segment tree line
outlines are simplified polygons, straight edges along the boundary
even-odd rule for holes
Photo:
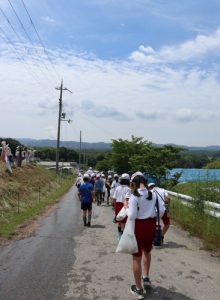
[[[130,140],[126,139],[112,139],[112,149],[108,151],[100,150],[84,149],[81,154],[81,163],[103,171],[113,170],[118,173],[131,172],[138,170],[152,174],[159,179],[165,177],[168,169],[177,168],[203,168],[207,167],[214,168],[219,168],[220,164],[220,151],[204,150],[189,150],[176,146],[168,145],[160,146],[156,146],[151,142],[145,140],[141,137],[136,137],[132,136]],[[56,148],[50,147],[35,147],[36,153],[36,157],[41,160],[54,161],[56,160]],[[60,161],[79,162],[79,149],[71,149],[64,147],[60,147],[59,152]],[[5,139],[10,146],[14,155],[17,146],[21,146],[26,147],[18,141],[11,138],[0,138],[0,142]]]

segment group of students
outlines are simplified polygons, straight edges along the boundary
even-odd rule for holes
[[[111,198],[115,215],[114,219],[118,226],[118,232],[119,240],[123,233],[127,219],[135,221],[135,235],[138,247],[138,252],[132,254],[133,260],[133,272],[135,283],[130,289],[131,293],[137,297],[137,299],[144,299],[144,292],[151,283],[149,275],[151,262],[151,252],[155,234],[156,226],[156,217],[159,213],[159,217],[163,220],[162,238],[162,242],[170,224],[170,220],[168,215],[169,197],[165,190],[157,187],[155,183],[150,183],[148,184],[143,174],[138,171],[131,175],[124,173],[120,177],[116,174],[115,178],[111,183],[110,191],[107,197]],[[83,174],[83,183],[77,185],[81,202],[81,207],[83,211],[83,220],[85,226],[91,226],[91,218],[92,202],[97,201],[96,197],[97,195],[96,182],[100,180],[99,173],[94,182],[93,183],[90,174]],[[127,217],[120,222],[115,218],[122,208],[123,206],[126,210]],[[85,215],[87,211],[89,215]],[[105,184],[108,180],[107,177]],[[156,207],[158,207],[158,212]]]

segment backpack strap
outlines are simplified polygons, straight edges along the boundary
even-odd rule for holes
[[[158,195],[157,194],[159,193],[156,193],[156,202],[155,206],[157,211],[157,222],[159,226],[160,224],[160,220],[159,207],[158,199]]]

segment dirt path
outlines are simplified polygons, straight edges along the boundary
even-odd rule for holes
[[[115,251],[117,244],[116,225],[112,223],[113,213],[111,208],[103,205],[101,208],[101,214],[99,218],[93,221],[92,227],[83,229],[82,235],[75,237],[76,246],[73,253],[76,259],[72,268],[68,275],[68,282],[66,286],[67,291],[66,295],[67,299],[80,300],[98,299],[113,300],[134,299],[134,296],[129,293],[130,285],[133,284],[133,277],[131,267],[131,256],[124,254],[116,254]],[[165,244],[162,249],[154,249],[152,252],[151,276],[153,287],[146,295],[145,299],[162,299],[166,300],[175,299],[216,300],[220,299],[220,262],[218,258],[212,257],[210,253],[199,249],[201,246],[199,240],[189,237],[187,233],[179,229],[175,226],[172,226],[167,234]]]

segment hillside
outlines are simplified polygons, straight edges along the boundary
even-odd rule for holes
[[[24,145],[32,147],[56,147],[57,145],[57,141],[55,140],[44,139],[36,140],[38,139],[22,138],[17,139]],[[83,142],[82,145],[82,149],[104,150],[110,150],[111,148],[111,144],[102,142],[92,143]],[[63,147],[74,149],[79,149],[80,147],[80,142],[74,141],[60,141],[60,146]]]
[[[22,138],[18,138],[19,142],[24,145],[32,147],[56,147],[57,143],[57,141],[56,140],[44,139],[40,139]],[[111,150],[111,143],[99,142],[93,143],[84,142],[82,143],[82,147],[83,149],[104,150]],[[220,151],[220,146],[216,145],[212,145],[203,147],[189,146],[181,145],[171,144],[167,143],[170,145],[184,148],[184,149],[192,151]],[[80,145],[80,142],[74,141],[61,141],[60,144],[61,148],[62,146],[64,147],[74,149],[79,149]],[[156,146],[160,147],[165,146],[162,144],[153,144]]]
[[[13,168],[13,172],[12,175],[8,174],[5,170],[4,162],[0,161],[0,245],[4,238],[11,238],[22,230],[23,232],[26,227],[29,231],[29,223],[23,224],[26,220],[31,220],[31,218],[43,212],[45,208],[49,209],[52,204],[58,201],[59,197],[73,184],[73,177],[65,175],[57,175],[55,172],[47,170],[44,167],[31,164]]]

